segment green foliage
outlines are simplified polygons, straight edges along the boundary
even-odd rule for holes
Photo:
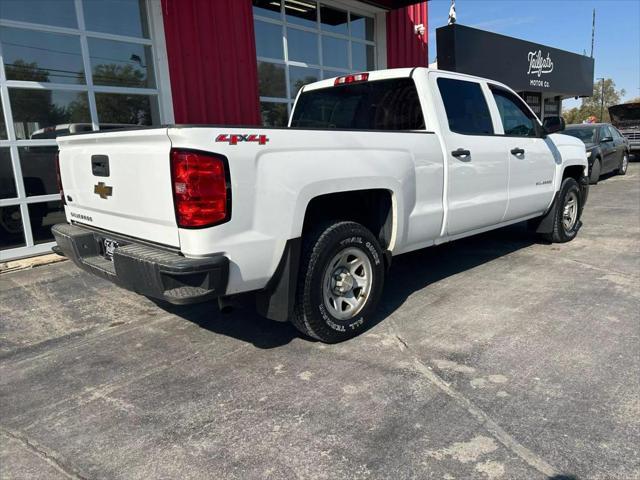
[[[614,105],[619,104],[621,97],[625,95],[625,89],[616,90],[615,83],[612,79],[606,79],[603,81],[597,81],[594,85],[593,93],[591,97],[583,99],[580,107],[574,107],[563,112],[563,116],[567,124],[578,123],[582,123],[593,115],[597,122],[610,122],[608,107]]]

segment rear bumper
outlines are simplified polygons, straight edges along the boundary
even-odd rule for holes
[[[137,243],[120,243],[113,253],[113,262],[101,255],[103,234],[71,224],[56,224],[52,230],[60,251],[80,268],[109,280],[122,287],[143,295],[176,304],[186,304],[206,301],[224,295],[227,286],[229,271],[229,259],[223,255],[207,258],[187,258],[177,253]]]

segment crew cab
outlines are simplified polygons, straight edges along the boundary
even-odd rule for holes
[[[491,80],[425,68],[407,68],[354,74],[309,84],[299,91],[287,128],[211,126],[169,126],[58,137],[61,191],[68,223],[52,227],[60,251],[82,268],[141,294],[176,304],[217,299],[223,307],[239,296],[251,299],[260,314],[275,320],[292,322],[302,333],[325,342],[339,342],[366,330],[383,289],[385,274],[393,256],[527,220],[551,242],[568,242],[576,236],[588,192],[587,159],[582,141],[557,133],[565,125],[560,118],[550,119],[546,128],[512,89]]]

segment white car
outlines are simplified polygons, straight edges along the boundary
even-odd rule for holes
[[[300,90],[287,128],[211,126],[174,126],[58,137],[61,186],[68,223],[53,227],[59,251],[75,261],[77,265],[138,293],[177,304],[217,299],[224,306],[236,295],[251,292],[260,313],[275,320],[290,321],[305,334],[326,342],[338,342],[366,330],[383,288],[385,273],[393,256],[528,220],[552,242],[566,242],[576,237],[588,191],[587,162],[584,144],[575,138],[550,132],[564,127],[558,118],[554,127],[545,128],[518,95],[504,85],[489,80],[443,71],[416,68],[368,72],[315,82]]]

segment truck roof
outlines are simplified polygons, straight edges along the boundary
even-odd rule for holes
[[[433,72],[438,73],[444,73],[471,80],[489,81],[495,84],[508,88],[508,86],[494,80],[461,73],[423,67],[408,67],[406,68],[401,68],[366,71],[369,76],[367,81],[383,80],[397,78],[404,78],[411,77],[415,71],[419,71],[427,73]],[[300,93],[324,88],[334,87],[335,79],[345,76],[350,75],[350,72],[343,75],[325,79],[305,85],[301,88]],[[366,73],[364,71],[360,73]]]

